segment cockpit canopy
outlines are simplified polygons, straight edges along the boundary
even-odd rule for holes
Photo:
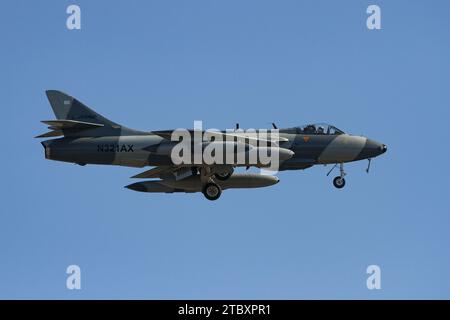
[[[324,123],[320,123],[316,124],[310,124],[302,126],[291,128],[284,130],[280,130],[280,132],[283,131],[287,133],[304,134],[328,135],[338,135],[343,134],[345,133],[341,130],[332,125],[331,125]]]

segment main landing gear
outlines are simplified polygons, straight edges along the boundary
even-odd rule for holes
[[[204,186],[202,191],[204,195],[207,199],[212,201],[216,200],[220,197],[221,193],[222,192],[220,187],[216,184],[212,182],[208,183]]]
[[[202,192],[207,199],[212,201],[216,200],[220,197],[222,192],[221,188],[214,180],[214,178],[221,181],[225,181],[231,176],[233,172],[222,173],[218,174],[214,174],[210,169],[211,168],[198,168],[198,172],[200,175],[200,179],[203,186],[202,188]]]
[[[220,181],[225,181],[229,179],[232,175],[234,171],[234,167],[218,168],[223,170],[217,171],[219,170],[213,170],[209,167],[201,167],[197,168],[193,167],[192,170],[193,174],[200,174],[200,179],[202,186],[203,186],[201,190],[204,195],[207,199],[212,201],[216,200],[221,196],[222,190],[220,186]]]
[[[221,181],[225,181],[229,179],[233,173],[233,171],[228,171],[230,172],[218,173],[214,174],[214,177],[219,180]]]
[[[345,183],[345,178],[344,178],[346,174],[344,170],[344,166],[343,163],[341,163],[339,164],[340,170],[340,175],[334,178],[333,180],[333,184],[336,188],[340,189],[344,187],[346,182]],[[328,172],[327,176],[329,175],[338,164],[335,164],[332,169]]]

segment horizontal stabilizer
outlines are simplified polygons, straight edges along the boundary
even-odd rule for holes
[[[63,134],[64,133],[60,130],[53,130],[55,131],[51,131],[37,136],[34,138],[44,138],[51,137],[62,136]]]
[[[41,122],[50,126],[53,128],[57,128],[63,130],[67,129],[78,130],[82,130],[94,128],[99,127],[103,127],[104,125],[102,124],[86,122],[81,121],[69,120],[65,120],[59,119],[61,120],[49,120],[41,121]]]
[[[43,123],[49,125],[49,129],[54,130],[51,131],[35,137],[35,138],[39,138],[54,137],[64,135],[64,131],[74,132],[101,127],[105,126],[103,124],[93,123],[80,121],[70,120],[59,119],[57,120],[50,120],[40,121]]]

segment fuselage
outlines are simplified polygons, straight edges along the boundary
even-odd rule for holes
[[[177,143],[151,133],[147,135],[105,136],[99,137],[61,138],[44,141],[46,159],[82,164],[118,165],[132,167],[157,166],[165,166],[174,165],[171,156],[171,150]],[[293,156],[288,159],[280,159],[280,170],[289,170],[304,169],[317,164],[342,163],[371,158],[378,156],[386,151],[386,146],[382,144],[361,136],[356,136],[345,134],[299,134],[287,133],[280,130],[279,136],[288,140],[280,143],[280,150],[292,150]]]

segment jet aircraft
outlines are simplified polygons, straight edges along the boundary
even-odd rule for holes
[[[237,124],[234,131],[223,131],[212,133],[214,139],[200,140],[200,151],[204,150],[213,144],[221,148],[230,147],[237,154],[239,149],[244,155],[244,161],[235,161],[239,157],[234,154],[231,162],[221,163],[208,163],[204,161],[188,163],[174,163],[172,153],[179,141],[173,141],[172,137],[176,130],[148,131],[134,130],[113,122],[92,110],[72,96],[56,90],[47,90],[46,94],[57,119],[42,121],[52,130],[35,138],[59,138],[42,141],[46,159],[75,163],[83,166],[87,164],[115,165],[140,168],[150,166],[154,168],[131,177],[141,179],[152,179],[131,184],[125,187],[132,190],[151,193],[202,192],[207,199],[216,200],[221,196],[222,190],[233,188],[254,188],[270,186],[280,182],[276,176],[251,173],[237,173],[233,170],[238,167],[268,167],[257,157],[256,162],[249,162],[247,155],[251,150],[264,151],[269,153],[277,152],[277,170],[302,170],[317,165],[334,164],[328,175],[339,165],[339,175],[334,178],[333,185],[339,189],[345,186],[345,178],[344,163],[368,159],[367,173],[370,167],[370,160],[386,152],[386,145],[361,136],[347,134],[333,125],[323,124],[312,124],[296,127],[279,129],[273,124],[276,134],[271,133],[264,138],[242,131]],[[195,135],[193,130],[188,133]]]

